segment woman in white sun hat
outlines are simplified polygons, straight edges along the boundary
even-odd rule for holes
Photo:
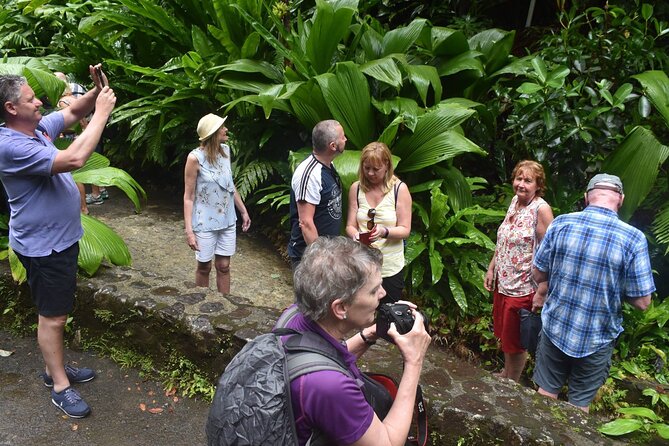
[[[212,259],[216,270],[216,282],[218,291],[224,294],[230,294],[230,257],[234,254],[236,246],[236,207],[242,219],[242,231],[247,232],[251,224],[247,210],[233,182],[230,157],[230,148],[226,143],[228,139],[228,130],[224,124],[227,117],[222,118],[213,114],[207,114],[198,122],[197,131],[201,145],[190,152],[187,158],[185,169],[184,214],[185,232],[188,246],[196,252],[197,266],[195,280],[197,286],[208,287]]]

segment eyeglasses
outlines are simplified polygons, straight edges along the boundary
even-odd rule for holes
[[[370,219],[367,223],[367,229],[371,231],[374,228],[375,224],[374,218],[375,219],[376,212],[375,208],[370,208],[368,211],[367,215]]]

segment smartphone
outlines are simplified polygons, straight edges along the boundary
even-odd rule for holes
[[[95,67],[95,69],[97,76],[100,81],[102,87],[106,86],[105,80],[102,74],[102,71],[100,67]]]

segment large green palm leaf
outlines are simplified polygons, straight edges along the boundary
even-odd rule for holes
[[[402,158],[397,170],[401,172],[415,171],[454,157],[464,153],[477,153],[483,155],[487,154],[481,148],[466,138],[457,127],[463,122],[474,114],[474,110],[455,104],[441,104],[440,106],[420,117],[413,133],[400,137],[394,148],[394,153]]]
[[[81,219],[82,225],[84,229],[84,234],[80,241],[80,252],[78,260],[78,264],[84,271],[90,275],[94,274],[99,267],[103,259],[107,258],[112,264],[126,266],[131,264],[131,255],[124,241],[109,227],[95,218],[82,214]]]
[[[333,57],[341,40],[347,32],[353,16],[357,10],[358,4],[358,0],[333,0],[329,1],[321,0],[316,0],[316,10],[306,44],[306,54],[311,62],[312,66],[316,73],[321,74],[329,71],[332,66]]]
[[[645,198],[655,183],[660,166],[664,163],[669,155],[669,148],[661,143],[652,131],[642,127],[635,127],[626,137],[618,148],[611,153],[604,161],[602,169],[620,176],[625,186],[625,201],[620,212],[621,218],[627,220],[633,213]],[[641,83],[645,95],[655,107],[669,126],[669,77],[662,71],[648,71],[632,77]],[[662,226],[662,222],[654,224]]]
[[[352,62],[337,63],[334,74],[329,73],[316,77],[326,103],[334,119],[340,122],[345,130],[347,138],[351,141],[354,147],[359,148],[374,140],[375,126],[371,104],[371,97],[368,82],[358,65]]]
[[[49,68],[38,59],[25,57],[11,57],[3,60],[0,64],[0,74],[11,74],[24,76],[35,93],[36,97],[47,97],[52,104],[56,104],[65,87],[64,83],[53,75]]]
[[[646,197],[655,183],[660,167],[666,160],[669,155],[669,147],[660,143],[652,132],[643,127],[635,127],[624,140],[619,147],[606,158],[602,166],[602,171],[613,173],[619,176],[623,182],[625,191],[625,200],[619,214],[623,220],[628,220],[637,208]]]

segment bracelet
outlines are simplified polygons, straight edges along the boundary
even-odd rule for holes
[[[360,330],[359,332],[360,336],[364,342],[368,345],[375,345],[377,340],[371,341],[364,335],[363,330]]]
[[[389,228],[387,227],[383,228],[385,229],[385,233],[384,238],[386,238],[387,239],[389,235]]]

